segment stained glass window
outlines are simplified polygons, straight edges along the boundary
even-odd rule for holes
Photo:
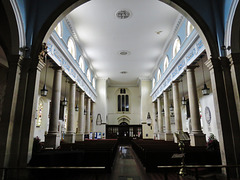
[[[36,127],[40,127],[42,122],[42,118],[43,108],[43,100],[41,99],[39,99],[38,110],[38,111],[37,115],[38,113],[37,118]]]

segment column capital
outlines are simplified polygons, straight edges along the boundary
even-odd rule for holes
[[[191,70],[195,70],[194,69],[199,67],[199,65],[190,65],[186,67],[187,72],[188,71]]]
[[[173,83],[171,84],[177,84],[182,81],[178,80],[175,80],[171,82]]]

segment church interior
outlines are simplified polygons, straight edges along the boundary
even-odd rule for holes
[[[26,0],[1,0],[0,5],[0,178],[4,180],[17,179],[98,179],[121,180],[194,179],[240,179],[240,25],[240,6],[238,0],[203,1],[191,0],[68,0],[34,1]]]

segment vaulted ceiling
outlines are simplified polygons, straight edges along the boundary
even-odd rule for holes
[[[99,78],[109,78],[109,85],[116,86],[136,86],[139,78],[151,79],[154,71],[157,67],[161,58],[164,54],[168,44],[172,37],[177,23],[181,15],[176,10],[165,4],[157,0],[92,0],[80,6],[67,15],[67,18],[75,31],[78,42],[86,58],[89,62],[93,70]]]

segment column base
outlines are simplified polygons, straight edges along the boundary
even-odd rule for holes
[[[165,133],[165,141],[173,141],[173,134],[171,133]]]
[[[64,142],[69,143],[75,143],[75,136],[76,138],[75,133],[66,133],[64,137]]]
[[[200,134],[190,134],[190,146],[206,146],[206,136],[205,138],[206,135],[202,133],[198,133]]]
[[[84,134],[82,133],[77,133],[75,137],[75,140],[78,141],[84,141]]]
[[[59,134],[58,133],[56,134],[50,134],[52,133],[45,135],[45,142],[44,144],[45,148],[51,148],[55,149],[60,146],[60,141],[61,139]]]
[[[163,133],[159,133],[158,135],[158,139],[161,140],[165,140],[165,133],[161,132]]]

